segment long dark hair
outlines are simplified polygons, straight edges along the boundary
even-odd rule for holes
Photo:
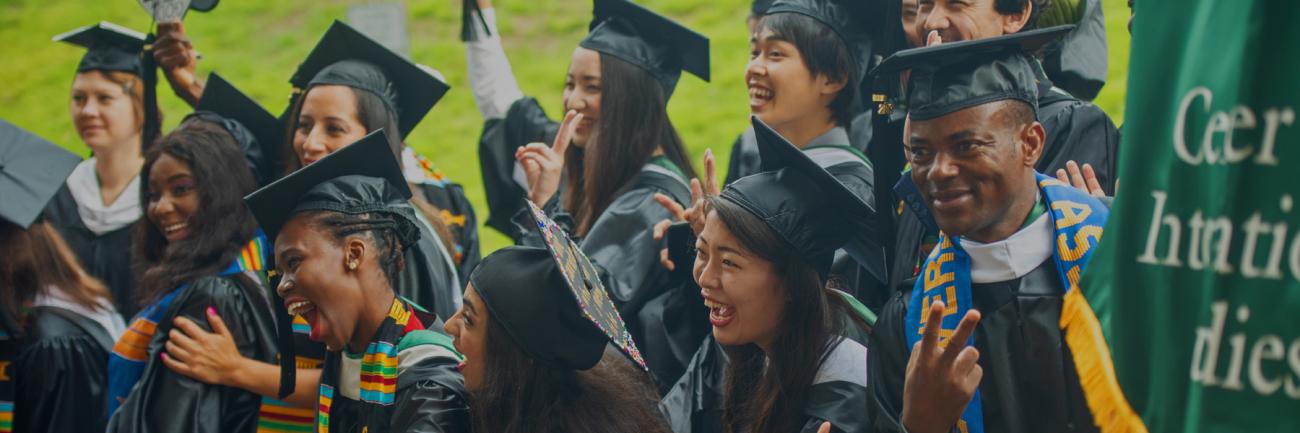
[[[140,181],[141,206],[147,215],[149,202],[149,174],[154,163],[165,154],[188,165],[194,177],[200,202],[199,212],[190,219],[191,237],[170,244],[159,229],[147,218],[141,218],[134,230],[134,246],[133,267],[138,283],[138,303],[145,306],[181,285],[203,276],[217,274],[236,259],[255,232],[257,224],[241,198],[256,189],[254,177],[232,135],[221,127],[207,121],[192,119],[163,137],[146,153]]]
[[[636,381],[645,374],[636,370],[622,353],[608,347],[601,361],[590,370],[580,371],[548,367],[532,361],[512,339],[502,325],[494,318],[487,319],[485,360],[487,375],[480,391],[472,393],[469,404],[474,431],[482,433],[671,433],[655,408],[657,396],[648,381]]]
[[[859,84],[855,78],[858,72],[853,55],[840,37],[829,27],[806,15],[794,13],[776,13],[763,16],[755,31],[771,30],[774,36],[791,42],[799,52],[807,69],[812,77],[825,76],[834,81],[842,81],[846,83],[829,105],[833,118],[838,125],[847,127],[852,121],[855,114],[855,102]]]
[[[390,148],[400,162],[405,147],[398,123],[398,116],[380,96],[368,91],[348,87],[356,97],[358,118],[368,133],[383,128]],[[287,124],[286,136],[282,148],[284,175],[288,175],[303,167],[293,147],[294,135],[298,127],[298,122],[307,93],[315,87],[309,87],[294,98]],[[454,242],[455,236],[442,216],[442,209],[431,203],[417,190],[413,192],[412,204],[423,214],[450,254],[456,251]]]
[[[669,119],[666,109],[667,98],[661,84],[641,68],[613,56],[601,55],[601,95],[600,128],[584,150],[571,145],[565,156],[567,190],[564,195],[564,208],[576,217],[578,236],[584,236],[596,220],[651,158],[658,147],[689,178],[697,177],[682,140]]]
[[[89,309],[103,309],[99,300],[111,300],[106,286],[84,271],[73,252],[54,227],[44,221],[39,221],[25,229],[6,221],[0,221],[0,258],[0,294],[0,312],[15,320],[20,320],[23,307],[34,301],[37,296],[52,287],[62,290],[73,302]]]
[[[726,373],[723,422],[725,432],[770,433],[798,431],[803,421],[802,410],[823,358],[837,341],[844,327],[843,314],[849,309],[840,298],[828,292],[820,275],[789,243],[781,238],[765,223],[737,204],[724,198],[714,197],[708,199],[709,207],[717,213],[718,218],[749,252],[773,264],[773,268],[781,277],[785,307],[781,317],[775,318],[781,325],[768,354],[755,344],[723,347],[730,360]]]

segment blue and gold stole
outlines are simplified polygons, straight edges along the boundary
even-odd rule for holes
[[[1055,246],[1053,258],[1066,294],[1059,325],[1072,352],[1080,382],[1097,425],[1103,425],[1115,409],[1105,402],[1123,398],[1116,382],[1107,344],[1102,336],[1096,317],[1076,285],[1102,235],[1109,209],[1097,199],[1056,179],[1037,173],[1037,182],[1049,210],[1048,214],[1054,233]],[[911,296],[905,320],[906,333],[909,348],[922,339],[931,302],[941,301],[945,304],[939,332],[941,346],[946,345],[963,317],[972,307],[970,256],[960,247],[960,238],[940,233],[939,243],[926,259]],[[978,389],[957,425],[962,433],[983,433],[984,427],[980,393]],[[974,335],[964,344],[974,344]]]
[[[159,321],[162,320],[174,299],[190,284],[183,284],[159,300],[145,308],[133,318],[129,327],[117,341],[109,358],[108,371],[108,413],[110,417],[119,407],[142,376],[147,362],[152,354],[148,353],[149,343],[156,333]],[[269,246],[266,236],[259,228],[253,238],[241,251],[238,257],[218,275],[227,276],[250,271],[259,272],[263,271],[268,260]]]

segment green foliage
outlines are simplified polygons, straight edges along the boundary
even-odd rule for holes
[[[131,0],[94,1],[74,0],[0,0],[0,38],[10,63],[0,73],[0,116],[78,153],[88,154],[72,127],[68,111],[68,90],[82,50],[49,41],[54,34],[106,19],[142,31],[150,25],[150,18]],[[287,80],[332,20],[345,17],[348,4],[365,2],[338,0],[288,1],[224,0],[214,12],[189,14],[185,29],[204,58],[199,63],[200,77],[215,70],[277,114],[287,106],[290,89]],[[714,80],[707,84],[692,76],[684,76],[669,106],[670,115],[697,162],[708,147],[721,157],[720,170],[725,172],[726,156],[737,133],[746,125],[747,99],[743,78],[748,51],[745,22],[749,9],[748,0],[642,0],[645,5],[668,14],[710,37]],[[440,70],[454,87],[409,138],[408,143],[435,162],[451,178],[463,184],[483,220],[487,215],[477,157],[477,140],[483,123],[469,90],[463,45],[459,40],[460,0],[406,0],[413,59]],[[560,92],[571,51],[586,32],[591,5],[585,0],[497,0],[496,4],[504,43],[519,82],[526,94],[537,97],[554,118],[562,114]],[[1098,104],[1120,121],[1128,48],[1126,0],[1104,0],[1109,17],[1111,82],[1098,99]],[[163,82],[158,88],[165,119],[164,129],[173,128],[189,109]],[[508,240],[491,229],[481,229],[485,254],[507,244]]]

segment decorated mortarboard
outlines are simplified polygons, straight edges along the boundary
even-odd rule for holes
[[[406,137],[448,90],[450,86],[428,69],[414,63],[341,21],[335,21],[307,57],[300,65],[290,80],[296,91],[306,91],[309,87],[317,85],[342,85],[370,92],[380,97],[397,116],[401,137]]]
[[[595,267],[568,235],[537,206],[529,202],[529,210],[538,231],[546,242],[546,248],[512,247],[487,256],[471,277],[471,282],[492,313],[531,357],[543,363],[556,367],[584,370],[591,368],[600,360],[606,346],[612,343],[643,369],[647,369],[645,361],[602,282]]]
[[[768,16],[783,13],[793,13],[807,16],[830,28],[841,40],[853,57],[855,68],[853,83],[860,82],[865,75],[873,54],[873,40],[870,15],[875,11],[868,10],[868,5],[875,0],[774,0],[764,14]]]
[[[77,72],[84,72],[93,70],[127,72],[143,77],[143,67],[141,61],[141,55],[146,43],[146,35],[122,26],[105,21],[85,26],[54,36],[52,40],[70,43],[87,49],[78,66]]]
[[[201,12],[206,12],[210,11],[216,7],[220,0],[138,0],[139,4],[148,12],[155,22],[177,21],[182,19],[188,10],[193,10]]]
[[[245,155],[256,168],[258,178],[266,180],[273,179],[279,171],[280,154],[284,137],[284,130],[280,120],[214,71],[210,76],[203,93],[195,107],[195,113],[190,116],[207,119],[223,126],[234,135]],[[238,123],[233,126],[230,122]]]
[[[762,221],[790,245],[825,278],[829,273],[835,250],[844,248],[859,262],[866,265],[872,257],[867,249],[880,244],[873,225],[874,213],[869,197],[862,189],[870,184],[863,185],[859,180],[841,179],[816,163],[810,156],[793,145],[755,116],[752,121],[765,171],[736,180],[722,191],[721,197],[742,207]]]
[[[706,81],[710,81],[710,51],[708,38],[666,17],[628,0],[595,0],[589,34],[578,44],[582,47],[615,57],[644,69],[659,81],[665,92],[665,100],[671,96],[683,70],[697,76]]]
[[[1038,67],[1029,54],[1073,29],[1072,24],[983,39],[944,43],[935,46],[903,50],[884,60],[871,74],[878,76],[894,74],[904,70],[911,70],[907,94],[908,115],[914,120],[929,120],[971,107],[1004,100],[1017,100],[1025,103],[1037,110],[1038,90]]]
[[[360,213],[378,211],[400,213],[412,224],[417,220],[406,204],[411,197],[411,191],[404,178],[401,167],[389,146],[385,131],[378,129],[359,140],[248,195],[244,200],[268,237],[274,240],[285,223],[299,212],[322,210],[349,213]],[[399,227],[399,234],[412,235]],[[404,244],[409,244],[414,239],[404,239]],[[418,238],[419,233],[417,229],[413,234]]]
[[[0,218],[25,229],[34,223],[80,161],[79,157],[42,138],[0,119],[0,197],[4,197],[4,205],[0,207]]]

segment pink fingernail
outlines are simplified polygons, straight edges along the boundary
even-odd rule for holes
[[[161,352],[163,353],[160,353],[160,358],[164,360],[167,360],[168,358],[167,354],[165,352]]]
[[[210,306],[207,309],[207,313],[210,315],[217,315],[217,312],[214,307]]]

